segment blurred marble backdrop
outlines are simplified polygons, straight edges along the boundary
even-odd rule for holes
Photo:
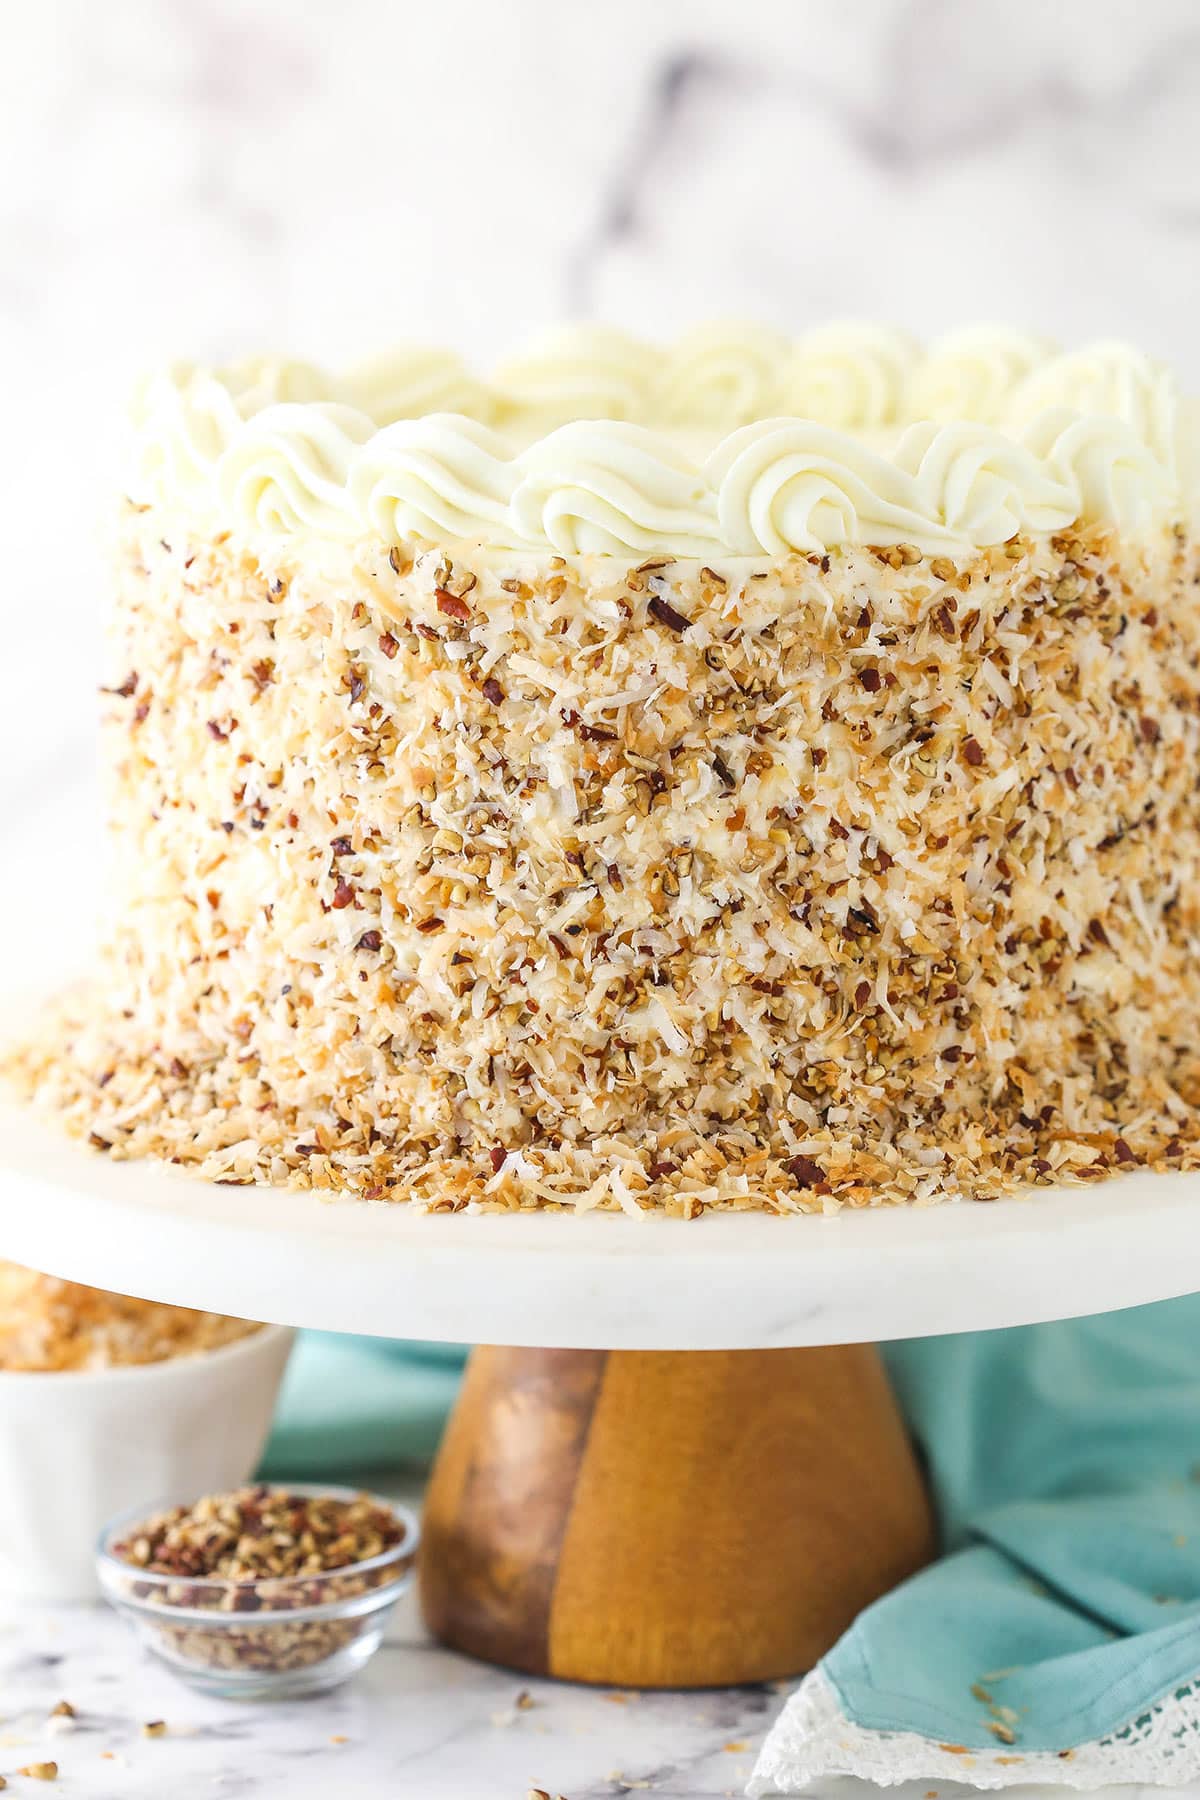
[[[551,318],[601,316],[656,333],[712,311],[739,311],[790,327],[836,313],[879,316],[928,332],[962,319],[999,318],[1065,335],[1127,333],[1200,377],[1200,5],[1190,0],[615,0],[592,6],[552,0],[67,0],[0,0],[5,51],[0,60],[0,467],[6,536],[4,649],[0,656],[0,860],[13,875],[26,863],[22,832],[83,816],[103,572],[95,546],[116,415],[135,372],[160,357],[280,347],[322,359],[373,349],[396,337],[438,335],[487,355]]]

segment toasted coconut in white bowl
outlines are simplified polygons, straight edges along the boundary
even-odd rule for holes
[[[236,1487],[250,1477],[263,1451],[294,1334],[291,1330],[135,1302],[7,1269],[0,1271],[0,1467],[0,1595],[57,1600],[91,1598],[98,1592],[93,1556],[95,1537],[108,1518],[164,1493],[202,1493]]]

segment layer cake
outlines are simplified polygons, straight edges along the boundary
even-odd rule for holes
[[[1000,1195],[1016,1187],[1197,1164],[1200,689],[1194,414],[1169,373],[1121,344],[1067,352],[1013,332],[965,331],[927,349],[877,327],[827,327],[795,342],[747,327],[708,327],[665,349],[592,327],[549,338],[483,378],[447,352],[407,350],[339,376],[280,360],[166,371],[140,395],[134,468],[119,524],[111,670],[103,709],[116,879],[102,963],[8,1065],[20,1086],[109,1155],[166,1158],[214,1179],[331,1189],[436,1208],[766,1208],[781,1212]]]

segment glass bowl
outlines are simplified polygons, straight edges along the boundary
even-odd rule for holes
[[[416,1516],[407,1508],[374,1494],[366,1497],[393,1516],[405,1533],[399,1543],[373,1558],[322,1573],[253,1579],[191,1578],[152,1572],[122,1560],[113,1550],[137,1525],[174,1503],[144,1505],[113,1520],[102,1532],[95,1552],[101,1591],[134,1630],[146,1648],[195,1689],[227,1698],[277,1699],[324,1691],[345,1681],[368,1661],[380,1643],[391,1611],[410,1581],[420,1535]],[[269,1485],[301,1497],[354,1500],[362,1490],[325,1485],[283,1482]]]

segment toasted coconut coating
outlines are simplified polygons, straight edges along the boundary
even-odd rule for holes
[[[112,1155],[164,1157],[225,1181],[287,1183],[454,1210],[473,1205],[804,1211],[999,1193],[1024,1184],[1087,1180],[1134,1165],[1195,1166],[1200,875],[1200,556],[1180,531],[1135,542],[1094,530],[1023,539],[958,561],[903,546],[721,564],[583,558],[203,533],[168,515],[132,508],[125,521],[106,732],[119,885],[103,967],[12,1064],[21,1085]]]

